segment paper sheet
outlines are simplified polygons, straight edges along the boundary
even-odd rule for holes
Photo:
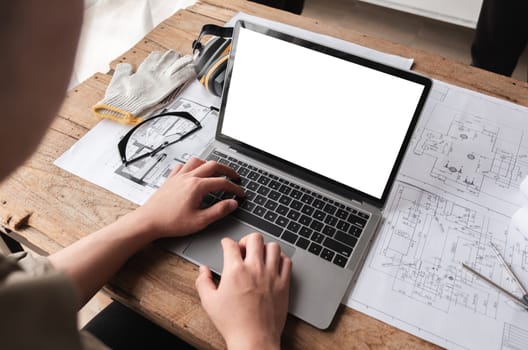
[[[522,295],[498,261],[488,242],[494,242],[523,282],[528,285],[528,241],[512,226],[511,217],[525,200],[519,190],[520,183],[528,173],[528,109],[520,106],[440,82],[435,80],[432,92],[427,102],[383,214],[384,220],[355,287],[344,302],[355,309],[444,347],[452,349],[528,349],[528,312],[513,303],[510,299],[461,267],[463,261],[518,295]]]
[[[513,228],[518,234],[523,236],[524,238],[528,240],[528,206],[526,205],[517,210],[512,217],[512,224]]]
[[[520,183],[520,190],[524,197],[525,202],[523,207],[519,208],[512,217],[512,221],[513,227],[518,233],[522,235],[528,240],[528,176]]]
[[[165,149],[155,157],[133,164],[127,168],[123,167],[117,149],[117,144],[131,127],[106,120],[101,121],[69,150],[56,160],[54,164],[76,175],[100,186],[137,204],[143,204],[166,178],[175,165],[201,153],[214,138],[218,114],[209,106],[220,107],[220,99],[207,92],[200,83],[194,80],[167,110],[187,110],[202,123],[204,128],[182,142]],[[239,19],[246,19],[256,23],[260,23],[276,29],[330,46],[337,47],[354,54],[362,56],[404,69],[410,69],[414,60],[393,55],[389,55],[341,40],[242,13],[238,13],[227,25],[232,25]]]

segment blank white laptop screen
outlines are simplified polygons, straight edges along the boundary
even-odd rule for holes
[[[235,139],[353,188],[379,199],[382,195],[424,88],[423,85],[338,58],[240,27],[234,62],[227,99],[224,109],[224,118],[221,133]]]

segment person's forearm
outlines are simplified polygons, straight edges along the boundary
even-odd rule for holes
[[[164,237],[179,237],[197,232],[230,213],[237,208],[237,202],[233,199],[226,199],[207,208],[201,208],[202,199],[209,193],[222,191],[232,193],[240,197],[244,197],[244,191],[228,179],[235,179],[239,177],[233,169],[213,161],[207,162],[192,157],[185,165],[176,166],[163,184],[149,199],[145,204],[112,224],[80,240],[68,247],[50,256],[50,260],[55,267],[65,271],[73,280],[80,290],[82,306],[104,285],[131,256],[144,246],[156,239]]]
[[[118,270],[132,255],[156,238],[149,231],[148,225],[133,212],[124,216],[114,223],[102,229],[83,238],[49,257],[50,261],[57,269],[65,271],[72,279],[80,291],[80,308],[118,271]]]

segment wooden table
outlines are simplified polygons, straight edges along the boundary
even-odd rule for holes
[[[43,254],[50,254],[113,221],[137,207],[132,203],[60,169],[51,163],[70,147],[99,121],[90,113],[90,107],[101,99],[111,78],[110,74],[98,73],[68,93],[63,106],[40,147],[33,157],[0,186],[0,218],[3,226],[11,230],[10,235],[22,243]],[[316,32],[331,35],[375,49],[415,59],[414,70],[432,77],[528,106],[528,84],[490,73],[432,54],[342,28],[245,1],[204,0],[187,9],[179,11],[157,27],[131,49],[110,64],[113,69],[118,62],[129,62],[137,66],[151,51],[173,49],[185,54],[190,53],[191,43],[205,23],[223,24],[239,11],[287,23]],[[132,258],[111,281],[105,289],[112,297],[122,302],[199,348],[224,348],[225,344],[201,307],[194,283],[198,273],[196,266],[155,246],[149,246]],[[283,337],[284,348],[305,349],[341,349],[364,348],[409,349],[437,348],[429,343],[342,305],[331,327],[328,331],[320,331],[290,316]]]

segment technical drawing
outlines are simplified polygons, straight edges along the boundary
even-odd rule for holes
[[[502,248],[506,245],[510,218],[494,213],[483,214],[479,211],[444,198],[440,196],[400,182],[393,193],[390,207],[386,209],[387,217],[381,233],[382,241],[377,245],[376,258],[371,261],[370,267],[386,274],[392,279],[392,290],[445,313],[451,312],[453,308],[463,308],[488,317],[496,318],[500,293],[461,268],[462,261],[471,265],[482,273],[497,281],[503,280],[514,288],[508,276],[504,275],[489,245],[490,240]],[[517,268],[524,269],[524,265]]]
[[[463,113],[454,109],[439,104],[433,106],[429,120],[423,123],[414,135],[412,152],[410,157],[428,167],[428,174],[424,174],[437,183],[442,189],[463,195],[472,195],[477,201],[481,196],[498,197],[504,198],[504,191],[512,193],[517,191],[520,183],[528,174],[528,147],[523,145],[524,130],[517,129],[497,123],[467,112]],[[444,122],[441,129],[438,125],[438,118],[443,118]],[[513,196],[512,204],[518,204]]]
[[[522,293],[499,263],[489,243],[493,242],[521,280],[528,285],[528,239],[515,230],[511,223],[512,214],[527,201],[519,190],[520,183],[528,174],[528,109],[435,81],[434,86],[414,134],[383,213],[384,220],[354,291],[350,294],[349,304],[361,311],[447,348],[460,349],[528,349],[528,330],[513,325],[513,319],[520,325],[528,324],[528,313],[508,297],[462,267],[463,262],[519,297]]]
[[[523,350],[528,349],[528,330],[509,323],[505,323],[504,325],[502,339],[502,343],[501,350]]]

